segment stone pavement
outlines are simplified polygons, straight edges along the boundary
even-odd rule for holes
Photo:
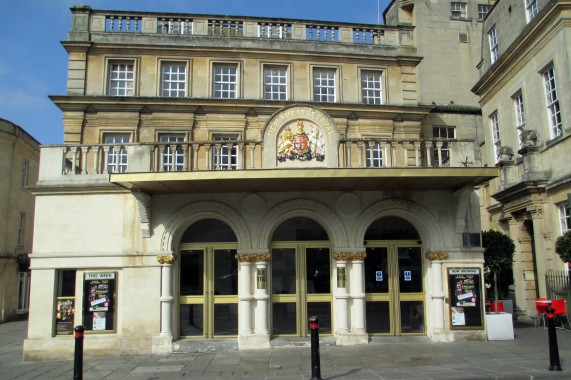
[[[321,374],[323,379],[539,379],[571,379],[571,331],[557,329],[560,356],[563,372],[550,372],[547,330],[527,324],[516,322],[516,339],[512,341],[433,343],[426,337],[374,337],[369,345],[359,346],[335,346],[330,339],[323,339],[321,346]],[[84,379],[194,379],[311,379],[310,348],[296,346],[277,339],[272,341],[275,347],[267,350],[224,350],[213,352],[185,353],[97,358],[84,358]],[[73,357],[66,361],[22,362],[22,342],[26,335],[27,321],[20,321],[0,324],[0,379],[73,379]]]

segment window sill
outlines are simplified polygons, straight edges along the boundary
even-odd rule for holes
[[[550,140],[546,141],[545,145],[546,149],[548,149],[564,141],[570,137],[571,137],[571,130],[564,130],[562,135],[556,137]]]
[[[456,21],[471,22],[472,20],[472,18],[466,18],[454,17],[450,17],[450,20]]]

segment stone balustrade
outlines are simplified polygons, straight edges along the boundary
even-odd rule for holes
[[[83,175],[106,175],[110,173],[127,173],[187,171],[245,170],[264,169],[261,165],[262,141],[185,141],[173,142],[60,145],[42,146],[42,165],[48,169],[42,171],[45,180],[53,177]],[[338,147],[340,168],[375,168],[416,167],[426,168],[433,167],[469,167],[475,165],[470,160],[474,151],[474,142],[470,140],[422,139],[415,140],[365,139],[340,139]]]
[[[209,16],[205,15],[93,10],[88,6],[74,6],[72,10],[73,17],[72,28],[68,35],[68,40],[92,40],[94,34],[133,36],[168,35],[191,38],[206,36],[224,38],[268,38],[349,44],[362,45],[395,46],[413,46],[413,28],[406,26],[393,26],[289,19],[274,19],[232,16]]]

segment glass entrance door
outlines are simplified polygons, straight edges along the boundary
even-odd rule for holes
[[[237,302],[238,286],[238,265],[235,257],[236,253],[235,244],[229,245],[217,244],[216,246],[198,247],[192,244],[182,244],[181,248],[180,277],[180,290],[179,337],[227,337],[238,336],[238,306]]]
[[[369,334],[387,335],[420,334],[425,334],[424,303],[424,285],[421,245],[415,242],[400,241],[392,244],[385,241],[383,242],[368,242],[366,250],[367,256],[364,263],[365,267],[366,313],[367,330]]]
[[[272,336],[305,336],[309,335],[308,326],[308,317],[315,315],[320,318],[320,333],[327,335],[332,333],[331,302],[331,261],[329,248],[324,246],[318,246],[314,243],[302,244],[297,242],[290,244],[279,243],[272,247],[271,274],[272,328]]]

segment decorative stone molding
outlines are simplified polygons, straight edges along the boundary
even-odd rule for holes
[[[531,205],[526,208],[526,210],[529,214],[531,217],[531,219],[538,219],[543,218],[543,209],[541,205]]]
[[[132,193],[136,200],[137,206],[137,210],[139,215],[141,228],[142,238],[151,238],[151,196],[139,191],[137,191]]]
[[[425,257],[429,260],[433,261],[437,260],[440,261],[445,260],[448,258],[448,254],[447,252],[437,251],[428,251],[425,253]]]
[[[266,262],[270,260],[271,258],[271,254],[269,253],[257,253],[253,254],[236,254],[235,257],[238,261],[239,262]]]
[[[367,256],[366,252],[337,252],[332,254],[332,257],[337,261],[363,261],[366,257]]]
[[[161,264],[173,264],[176,260],[176,256],[172,255],[160,255],[156,256],[157,261]]]

